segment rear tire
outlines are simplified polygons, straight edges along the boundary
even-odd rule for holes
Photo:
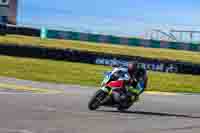
[[[117,109],[119,110],[117,111],[123,112],[129,109],[135,102],[135,97],[134,95],[134,100],[130,100],[132,99],[129,97],[127,102],[129,102],[125,104],[127,105],[120,105]]]
[[[100,108],[98,107],[102,104],[101,103],[106,96],[107,96],[106,92],[105,92],[102,90],[98,90],[91,99],[88,104],[88,108],[91,110],[96,110],[98,108]]]

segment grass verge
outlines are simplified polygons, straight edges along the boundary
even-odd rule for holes
[[[4,56],[0,56],[0,61],[1,65],[0,70],[0,76],[16,77],[17,78],[38,81],[44,81],[60,83],[72,84],[76,84],[90,86],[99,86],[100,83],[103,77],[103,72],[111,69],[112,68],[103,66],[87,64],[67,62],[61,61],[46,60],[38,59],[27,58],[23,58]],[[149,83],[148,90],[154,91],[169,92],[185,92],[200,93],[200,89],[199,84],[200,80],[200,76],[187,75],[179,74],[171,74],[155,72],[149,72]]]
[[[200,63],[200,54],[199,52],[185,51],[181,50],[163,49],[148,48],[138,47],[132,47],[119,45],[115,45],[99,43],[92,43],[80,41],[62,40],[51,39],[47,40],[41,40],[40,38],[34,37],[21,36],[13,35],[9,35],[7,36],[0,36],[0,44],[4,44],[8,43],[22,45],[29,45],[40,46],[56,48],[62,48],[62,49],[66,48],[70,48],[78,50],[90,51],[103,53],[107,53],[118,54],[135,56],[148,57],[160,59],[166,59],[175,60],[186,61],[196,63]]]

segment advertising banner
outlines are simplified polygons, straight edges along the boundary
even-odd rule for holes
[[[143,67],[148,70],[162,72],[172,73],[176,73],[191,74],[200,75],[200,64],[196,64],[185,62],[166,60],[162,59],[162,60],[159,59],[149,58],[130,56],[120,55],[114,54],[116,55],[109,54],[92,52],[86,51],[82,51],[71,49],[62,49],[48,48],[36,46],[22,46],[11,44],[12,45],[7,44],[5,45],[1,44],[0,47],[0,54],[3,55],[16,56],[23,57],[42,58],[56,60],[61,60],[75,62],[79,62],[84,63],[101,65],[110,66],[124,66],[126,67],[129,61],[137,61],[141,67]]]

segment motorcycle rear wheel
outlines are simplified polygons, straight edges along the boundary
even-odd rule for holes
[[[101,103],[107,95],[106,92],[105,92],[102,90],[98,90],[93,96],[90,100],[88,104],[88,108],[91,110],[96,110],[98,108],[100,108],[98,107],[102,104]]]
[[[135,99],[134,100],[131,100],[129,99],[128,103],[127,102],[125,106],[124,105],[123,106],[121,105],[117,109],[118,109],[118,111],[122,112],[128,110],[135,103]],[[134,97],[135,98],[135,96]],[[129,98],[130,98],[130,97]]]

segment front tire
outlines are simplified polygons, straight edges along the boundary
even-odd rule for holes
[[[96,110],[98,108],[100,108],[98,107],[102,104],[101,103],[106,96],[107,96],[106,92],[105,92],[102,90],[98,90],[91,99],[88,104],[88,108],[91,110]]]

